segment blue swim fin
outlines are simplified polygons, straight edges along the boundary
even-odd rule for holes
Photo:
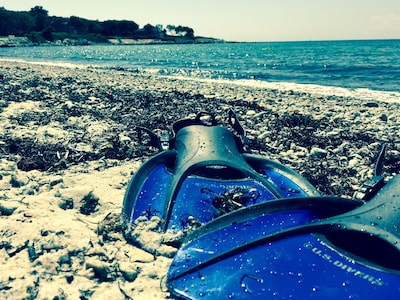
[[[179,231],[188,229],[190,223],[204,224],[222,215],[243,207],[271,200],[283,198],[317,196],[318,192],[307,180],[292,170],[279,163],[251,153],[246,139],[245,132],[234,113],[230,110],[228,118],[231,129],[217,124],[213,115],[201,112],[194,118],[180,120],[173,125],[173,135],[163,148],[157,143],[162,151],[145,162],[131,179],[124,198],[122,214],[125,224],[134,224],[137,219],[144,216],[149,219],[154,216],[158,216],[162,220],[162,231],[171,230]]]
[[[172,295],[181,299],[333,299],[400,299],[400,176],[396,176],[390,181],[368,202],[358,200],[327,197],[276,200],[247,207],[220,217],[205,225],[190,235],[176,254],[167,277],[167,286]]]

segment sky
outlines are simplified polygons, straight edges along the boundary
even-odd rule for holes
[[[27,11],[36,6],[41,6],[48,11],[50,16],[60,16],[65,17],[76,16],[92,20],[130,20],[135,22],[141,27],[147,24],[158,25],[179,25],[191,27],[196,35],[223,39],[227,41],[293,41],[326,40],[381,39],[400,39],[400,0],[111,0],[0,0],[0,6],[8,10],[21,11]]]

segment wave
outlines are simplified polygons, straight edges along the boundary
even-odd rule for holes
[[[91,66],[83,64],[66,62],[56,61],[34,61],[16,58],[0,58],[0,61],[13,62],[18,63],[22,63],[38,65],[52,66],[56,66],[61,67],[73,69],[77,68],[80,69],[85,69]]]
[[[375,101],[395,103],[400,103],[400,92],[379,91],[365,88],[348,88],[310,84],[304,84],[288,82],[268,82],[259,80],[243,79],[234,80],[224,79],[214,79],[206,78],[190,77],[175,75],[171,75],[169,76],[183,80],[189,80],[202,82],[230,84],[245,86],[252,88],[285,91],[291,91],[299,93],[306,93],[319,96],[333,96],[357,99],[367,101]]]
[[[222,72],[217,73],[213,71],[196,70],[174,69],[131,67],[119,67],[119,66],[88,64],[67,62],[55,61],[35,61],[23,59],[5,58],[0,58],[0,61],[8,61],[20,63],[25,63],[50,66],[55,66],[67,68],[92,69],[100,69],[117,70],[129,72],[138,72],[167,77],[181,80],[190,81],[206,82],[210,84],[224,84],[246,86],[252,88],[285,91],[291,91],[299,93],[306,93],[315,95],[344,97],[369,101],[378,101],[396,103],[400,103],[400,92],[390,91],[382,91],[365,88],[349,88],[333,86],[329,86],[314,84],[309,84],[279,81],[268,81],[243,78],[234,74],[229,74]]]

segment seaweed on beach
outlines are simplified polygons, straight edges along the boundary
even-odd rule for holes
[[[89,215],[94,212],[95,212],[96,208],[99,203],[99,198],[94,195],[93,192],[90,192],[86,195],[85,195],[81,201],[82,205],[80,208],[80,213],[84,214],[85,215]]]
[[[279,97],[288,97],[294,104],[296,96],[307,97],[304,93],[285,92],[272,90],[259,95],[256,100],[245,100],[239,96],[227,98],[182,89],[165,87],[157,89],[148,85],[146,81],[139,88],[124,77],[137,75],[114,71],[113,76],[121,76],[125,80],[122,84],[115,79],[105,83],[99,70],[84,70],[84,76],[75,70],[71,72],[63,72],[53,77],[50,72],[34,72],[27,67],[17,68],[15,77],[22,79],[14,82],[10,75],[4,74],[0,91],[2,106],[6,109],[11,103],[33,101],[38,103],[37,110],[23,112],[9,117],[11,127],[36,128],[47,126],[55,126],[67,134],[60,136],[46,136],[44,140],[38,140],[36,136],[14,136],[8,128],[0,139],[1,145],[0,155],[18,161],[18,167],[23,170],[57,171],[67,169],[77,164],[106,159],[122,161],[129,159],[139,159],[143,160],[156,153],[157,149],[153,149],[142,143],[135,132],[136,125],[157,133],[170,132],[173,122],[201,111],[211,112],[224,125],[228,125],[226,120],[228,108],[234,110],[248,133],[251,148],[256,152],[282,162],[305,176],[322,192],[328,194],[352,194],[357,183],[362,177],[360,167],[348,168],[348,160],[357,153],[358,149],[371,148],[371,153],[362,154],[363,168],[372,168],[374,156],[371,146],[382,142],[379,134],[353,126],[349,119],[335,115],[335,108],[330,108],[327,114],[320,113],[322,109],[296,107],[292,110],[279,109],[286,102]],[[298,159],[289,159],[281,154],[292,150],[293,145],[305,149],[309,152],[316,147],[326,151],[326,157],[316,158],[306,155]],[[325,105],[323,101],[336,101],[337,105],[347,105],[348,99],[327,96],[312,100]],[[388,159],[386,170],[392,172],[399,169],[395,154]],[[105,129],[99,132],[89,133],[89,129],[97,124],[105,124]],[[362,107],[358,113],[362,114],[379,108],[379,105]],[[233,95],[240,87],[223,87]],[[264,138],[259,138],[265,131],[271,142],[266,143]],[[338,154],[335,149],[348,145]],[[250,95],[257,92],[250,89],[245,92]],[[262,95],[267,93],[273,96],[264,99]],[[395,148],[395,140],[390,147]],[[52,142],[46,142],[48,137]]]

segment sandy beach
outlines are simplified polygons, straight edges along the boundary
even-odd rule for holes
[[[383,142],[388,145],[384,174],[387,178],[400,171],[400,107],[397,102],[367,101],[341,96],[274,90],[247,85],[167,77],[134,70],[67,67],[0,61],[0,262],[2,266],[0,277],[0,299],[167,299],[169,295],[163,283],[175,250],[162,244],[162,234],[152,234],[144,227],[142,247],[131,245],[123,237],[120,215],[124,192],[131,177],[141,164],[157,151],[139,143],[134,129],[137,124],[158,133],[168,131],[175,120],[204,111],[213,112],[221,124],[226,124],[227,112],[231,107],[240,119],[255,152],[284,163],[306,177],[323,194],[351,197],[363,181],[372,176],[375,160]]]

